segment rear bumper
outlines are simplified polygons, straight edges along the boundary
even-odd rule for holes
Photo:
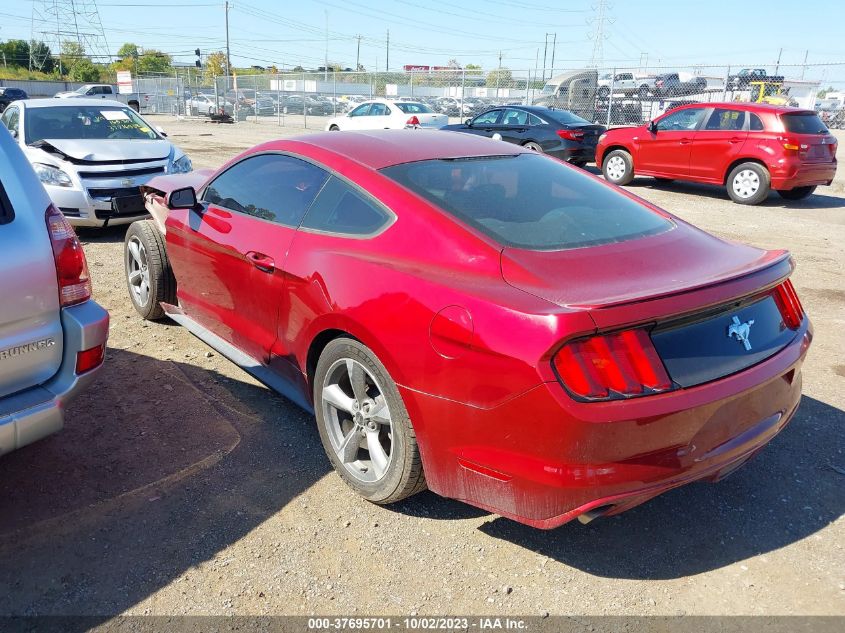
[[[771,187],[775,190],[788,190],[798,187],[824,185],[829,185],[835,177],[837,166],[837,162],[813,163],[803,163],[796,161],[780,161],[771,171]]]
[[[594,162],[596,157],[596,146],[586,146],[574,143],[563,143],[560,145],[549,149],[545,149],[546,153],[559,159],[568,162]]]
[[[456,498],[534,527],[551,529],[600,507],[600,514],[617,514],[672,488],[701,479],[717,480],[744,463],[785,427],[795,413],[801,396],[801,365],[812,338],[808,322],[786,349],[763,362],[737,374],[699,386],[645,398],[605,403],[576,403],[567,397],[558,383],[545,383],[493,409],[479,409],[404,389],[400,389],[413,419],[425,421],[417,431],[429,488],[440,495]]]
[[[62,428],[65,408],[68,402],[92,381],[99,367],[80,375],[75,374],[77,352],[106,344],[108,334],[109,314],[95,302],[89,300],[83,304],[63,309],[61,317],[64,337],[64,356],[58,372],[49,380],[43,384],[0,399],[0,455],[22,447],[58,431]]]

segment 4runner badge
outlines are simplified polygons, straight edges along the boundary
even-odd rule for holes
[[[727,332],[728,339],[734,337],[742,343],[746,351],[750,351],[752,347],[749,339],[751,326],[754,324],[754,320],[749,320],[748,322],[742,323],[737,316],[733,316],[732,319],[733,323],[728,327]]]

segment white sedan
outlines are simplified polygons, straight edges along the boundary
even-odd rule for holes
[[[378,99],[365,102],[355,107],[347,114],[335,117],[329,120],[326,126],[326,131],[389,129],[401,129],[413,127],[430,128],[439,128],[448,124],[448,119],[446,115],[436,113],[424,103]]]

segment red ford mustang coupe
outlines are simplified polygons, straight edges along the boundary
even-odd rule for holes
[[[169,316],[272,388],[314,413],[328,457],[347,485],[374,503],[391,503],[426,488],[543,529],[619,513],[672,488],[700,479],[717,480],[740,466],[783,429],[797,410],[801,389],[800,368],[811,339],[810,324],[788,278],[794,266],[788,254],[723,241],[603,181],[547,156],[492,140],[442,132],[405,130],[317,134],[262,144],[212,171],[157,178],[144,191],[153,219],[132,224],[125,239],[127,284],[134,306],[147,319]]]

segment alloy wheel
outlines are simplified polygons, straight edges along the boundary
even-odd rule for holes
[[[335,362],[326,373],[321,394],[323,414],[330,443],[339,461],[350,475],[360,482],[367,483],[377,482],[385,476],[393,455],[393,430],[391,413],[383,390],[368,369],[356,360],[345,358]]]
[[[127,277],[134,301],[141,307],[147,306],[150,296],[150,276],[148,266],[147,252],[144,246],[138,237],[133,237],[128,241],[126,266],[127,268]]]

